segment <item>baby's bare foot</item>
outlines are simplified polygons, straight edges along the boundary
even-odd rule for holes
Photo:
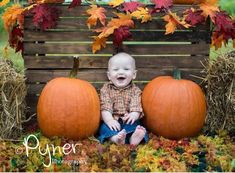
[[[141,142],[145,135],[146,131],[146,129],[142,126],[138,125],[136,128],[136,129],[132,135],[130,139],[130,144],[135,146],[139,144]]]
[[[111,137],[110,140],[115,143],[118,144],[125,144],[126,134],[127,134],[125,129],[124,129],[121,131],[116,135]]]

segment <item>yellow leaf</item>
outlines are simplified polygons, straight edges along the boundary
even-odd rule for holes
[[[110,7],[111,6],[116,7],[123,3],[125,1],[123,0],[113,0],[109,2]]]
[[[86,14],[92,15],[88,18],[87,23],[87,24],[89,28],[89,30],[92,25],[95,26],[96,26],[98,18],[102,25],[105,25],[105,21],[106,17],[105,14],[106,10],[102,7],[99,7],[98,9],[97,5],[93,5],[89,6],[92,7],[86,11],[88,13]]]
[[[11,1],[9,0],[2,0],[0,3],[0,7],[2,7],[6,5]]]
[[[101,38],[97,37],[94,37],[95,40],[92,45],[92,52],[95,53],[103,47],[105,48],[106,46],[106,38],[105,37]]]
[[[203,11],[202,14],[206,19],[209,15],[210,17],[213,22],[214,20],[214,19],[216,12],[220,11],[219,10],[218,5],[218,0],[207,0],[205,1],[199,5],[201,10]]]
[[[13,26],[17,23],[21,26],[19,27],[23,27],[24,14],[23,16],[24,9],[19,5],[19,4],[15,4],[10,7],[6,8],[5,12],[3,13],[2,17],[4,24],[4,28],[9,32]]]
[[[184,20],[180,20],[180,18],[175,14],[177,13],[171,13],[173,12],[169,11],[169,14],[164,16],[163,19],[167,22],[168,22],[165,27],[166,29],[165,35],[172,33],[174,33],[178,25],[182,26],[186,28],[188,28],[190,25],[185,22]]]
[[[136,17],[137,19],[141,19],[141,23],[147,22],[148,21],[152,19],[151,15],[149,13],[148,8],[138,7],[139,8],[135,11],[131,13],[132,18],[133,17]]]

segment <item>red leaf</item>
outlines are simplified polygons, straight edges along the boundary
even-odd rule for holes
[[[131,2],[126,2],[122,4],[124,8],[122,10],[126,12],[129,12],[127,11],[132,12],[136,10],[137,10],[137,8],[143,5],[143,4],[139,2],[135,2],[133,1]]]
[[[9,41],[10,47],[14,48],[15,50],[15,52],[22,51],[23,51],[23,30],[18,26],[20,25],[15,25],[17,26],[14,26],[12,30],[9,34]]]
[[[215,18],[214,22],[215,28],[212,37],[212,46],[216,47],[214,48],[216,49],[220,48],[223,44],[225,45],[227,44],[229,39],[234,39],[235,37],[235,21],[232,20],[226,13],[222,12],[218,12],[215,14]]]
[[[121,26],[123,27],[120,27],[116,29],[115,30],[113,34],[113,43],[116,48],[120,47],[122,44],[123,40],[125,40],[131,37],[131,34],[129,30],[129,27],[125,26]]]
[[[173,5],[173,0],[153,0],[151,1],[155,4],[155,8],[161,9],[162,8],[167,9]]]
[[[199,23],[203,23],[201,22],[205,21],[205,17],[201,15],[202,11],[203,10],[196,10],[192,8],[189,10],[187,10],[185,14],[186,14],[186,16],[185,21],[191,25],[192,26],[194,26],[198,24]]]
[[[73,0],[70,4],[68,8],[73,8],[77,6],[80,6],[81,4],[81,0]]]
[[[215,18],[215,31],[223,31],[227,33],[232,33],[234,30],[235,29],[233,23],[232,18],[231,20],[230,16],[223,12],[217,12]]]
[[[43,31],[47,29],[54,28],[56,26],[60,11],[55,7],[50,6],[46,4],[39,4],[33,8],[32,13],[34,13],[33,20],[34,25],[37,27],[39,27],[40,26]]]

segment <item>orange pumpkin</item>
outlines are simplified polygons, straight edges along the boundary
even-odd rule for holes
[[[203,125],[205,120],[206,114],[206,102],[205,97],[200,87],[195,83],[191,81],[187,80],[179,79],[175,79],[170,76],[163,76],[161,77],[157,77],[147,84],[143,91],[142,96],[142,102],[145,115],[144,121],[147,127],[150,131],[154,133],[170,139],[179,139],[185,137],[190,137],[194,136],[199,132]]]
[[[63,136],[75,140],[85,138],[94,134],[97,130],[99,126],[100,118],[100,107],[99,98],[97,93],[95,89],[91,84],[86,81],[81,80],[73,78],[62,78],[56,78],[48,82],[41,93],[38,103],[37,108],[37,117],[39,125],[44,135],[48,137],[57,136]]]
[[[198,4],[203,2],[206,0],[173,0],[173,3],[176,4]]]

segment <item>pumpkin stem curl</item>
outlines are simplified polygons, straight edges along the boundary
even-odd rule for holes
[[[76,78],[77,77],[77,73],[79,68],[79,57],[75,56],[74,56],[73,60],[74,64],[73,62],[73,67],[71,71],[70,72],[69,77],[72,78]]]
[[[181,78],[181,71],[177,68],[173,70],[173,75],[174,79],[180,80]]]

